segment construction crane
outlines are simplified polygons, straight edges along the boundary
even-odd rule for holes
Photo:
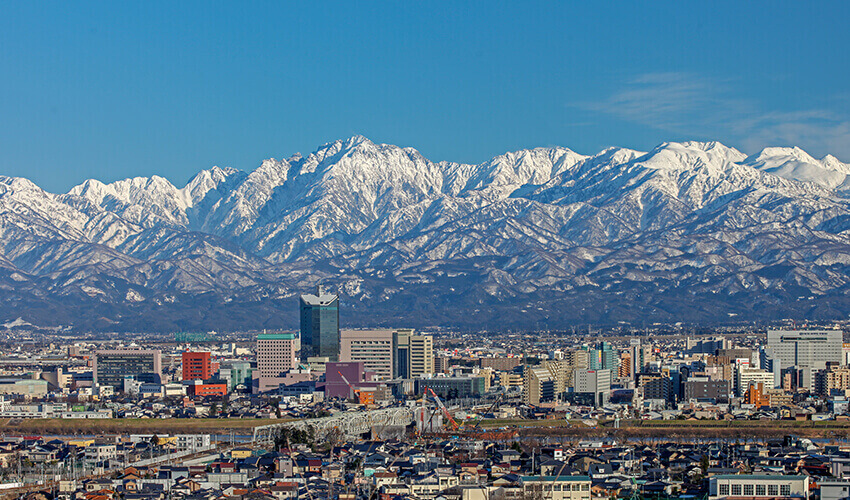
[[[452,416],[444,404],[436,393],[430,388],[426,387],[424,392],[430,392],[434,398],[437,404],[442,411],[445,416],[450,422],[452,426],[453,430],[458,430],[460,426]]]
[[[341,377],[343,381],[347,384],[353,396],[357,396],[359,404],[368,405],[373,405],[375,402],[374,393],[370,391],[365,391],[355,388],[339,370],[338,373]]]
[[[475,422],[473,429],[480,430],[481,422],[484,416],[485,415],[491,413],[501,400],[504,396],[504,393],[500,393],[498,397],[487,410],[487,411],[479,415]]]

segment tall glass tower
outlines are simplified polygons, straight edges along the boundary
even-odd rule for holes
[[[300,295],[300,322],[302,359],[312,356],[327,357],[334,362],[338,361],[339,357],[340,336],[339,327],[339,299],[338,295],[326,293],[320,285],[315,295],[311,294]]]

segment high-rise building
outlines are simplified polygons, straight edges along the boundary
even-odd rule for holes
[[[589,365],[589,355],[587,351],[582,349],[576,349],[565,352],[564,361],[575,369],[588,369]]]
[[[331,361],[337,361],[339,357],[340,338],[339,321],[339,296],[334,294],[326,293],[320,285],[315,295],[311,294],[305,294],[300,297],[300,323],[302,358],[305,359],[309,356],[329,357]]]
[[[818,371],[815,376],[815,387],[816,391],[819,395],[828,396],[835,390],[839,390],[843,394],[846,390],[850,389],[850,368],[830,364],[826,370]]]
[[[283,376],[290,370],[296,367],[298,363],[296,356],[295,347],[296,342],[295,335],[290,333],[283,333],[279,334],[259,334],[257,340],[257,370],[260,376],[269,377],[279,377]]]
[[[107,385],[119,389],[123,389],[124,379],[128,376],[136,376],[147,373],[155,374],[161,377],[161,350],[126,349],[118,349],[114,350],[96,350],[93,367],[93,381],[95,385]]]
[[[749,386],[742,396],[743,396],[745,404],[751,404],[758,408],[771,405],[770,398],[765,394],[764,383],[758,382],[749,385]]]
[[[702,400],[710,400],[716,403],[728,403],[730,396],[730,384],[728,380],[712,380],[707,377],[690,377],[684,384],[684,401],[704,399]]]
[[[782,369],[794,367],[802,370],[802,386],[811,390],[814,389],[814,372],[825,369],[827,362],[843,363],[843,332],[839,330],[767,330],[767,345],[764,353],[769,357],[780,360]],[[764,385],[769,386],[769,382]]]
[[[623,378],[632,378],[631,369],[632,371],[631,354],[631,350],[626,350],[621,353],[619,369],[618,370],[618,377]]]
[[[435,373],[448,373],[453,359],[447,356],[436,355],[434,363],[435,369]]]
[[[523,403],[536,406],[543,402],[550,402],[555,400],[556,394],[556,382],[555,378],[548,368],[540,366],[536,367],[526,366],[523,375]]]
[[[593,370],[604,369],[608,369],[613,371],[617,371],[619,367],[619,360],[617,352],[609,342],[601,342],[596,348],[587,348],[588,356],[588,368]]]
[[[211,352],[195,352],[187,351],[182,353],[182,380],[209,380],[213,375],[212,371]]]
[[[594,394],[594,401],[596,406],[601,406],[607,403],[610,399],[611,387],[611,370],[605,369],[600,370],[575,370],[574,375],[574,388],[576,393],[590,393]]]
[[[640,339],[630,339],[630,346],[629,344],[630,353],[631,367],[630,372],[632,377],[636,380],[639,374],[643,372],[645,368],[652,360],[652,347],[649,345],[642,345]]]
[[[393,344],[395,333],[391,330],[340,330],[340,345],[339,362],[362,362],[366,371],[375,373],[380,379],[385,380],[393,378],[395,351]]]
[[[520,365],[524,359],[518,357],[483,357],[479,359],[479,365],[483,368],[492,368],[496,371],[509,371]]]
[[[433,336],[416,333],[411,329],[399,329],[393,333],[394,356],[395,360],[394,377],[407,379],[424,377],[423,376],[434,374]]]
[[[298,361],[296,355],[296,339],[293,333],[283,333],[279,334],[258,334],[256,351],[257,363],[257,368],[253,373],[253,377],[257,379],[257,390],[261,393],[273,388],[277,388],[288,372],[298,366]]]

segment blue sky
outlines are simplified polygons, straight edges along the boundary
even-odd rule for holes
[[[750,153],[771,145],[799,145],[817,157],[830,153],[850,162],[850,2],[344,2],[181,2],[3,2],[0,14],[0,174],[28,177],[49,191],[62,192],[90,177],[110,181],[131,176],[163,175],[180,187],[197,171],[214,165],[253,169],[265,158],[309,152],[326,142],[360,133],[375,141],[415,147],[431,159],[478,163],[508,150],[561,144],[588,155],[610,145],[646,150],[663,141],[715,139]]]

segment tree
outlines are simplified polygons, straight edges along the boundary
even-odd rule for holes
[[[282,416],[280,408],[280,401],[278,398],[275,398],[271,399],[269,404],[274,408],[276,418],[280,419]]]
[[[316,429],[312,426],[308,426],[305,428],[295,428],[285,427],[281,429],[275,439],[275,444],[276,448],[285,447],[289,448],[292,444],[306,444],[312,447],[314,446],[316,437]]]
[[[700,467],[702,471],[703,476],[706,476],[708,474],[708,470],[710,466],[710,462],[709,457],[705,454],[703,454],[700,461]]]

